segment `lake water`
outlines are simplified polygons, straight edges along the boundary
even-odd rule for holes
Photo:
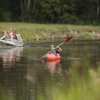
[[[0,47],[0,100],[100,100],[100,95],[99,97],[100,89],[100,46],[99,41],[97,42],[82,41],[80,42],[64,44],[62,47],[63,51],[62,54],[62,58],[60,63],[56,62],[51,62],[43,63],[40,61],[40,57],[45,54],[48,50],[51,43],[32,44],[24,47]],[[54,43],[56,45],[60,43]]]

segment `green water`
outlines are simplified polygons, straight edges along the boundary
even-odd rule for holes
[[[31,46],[26,46],[22,48],[18,47],[12,47],[14,48],[8,47],[0,47],[0,100],[100,100],[100,49],[100,45],[95,43],[91,43],[85,42],[85,44],[83,40],[83,42],[74,44],[75,43],[67,44],[63,45],[62,48],[63,49],[61,63],[55,64],[55,62],[42,63],[39,59],[40,57],[46,53],[49,47],[50,43],[35,44]],[[57,44],[56,42],[55,45]]]

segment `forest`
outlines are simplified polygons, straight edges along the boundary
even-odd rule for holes
[[[2,22],[6,21],[11,22],[26,22],[43,23],[61,23],[80,24],[96,24],[100,22],[100,0],[0,0],[0,21]]]

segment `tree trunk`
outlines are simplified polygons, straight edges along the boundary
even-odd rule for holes
[[[99,18],[100,10],[100,8],[98,4],[96,14],[96,18]]]

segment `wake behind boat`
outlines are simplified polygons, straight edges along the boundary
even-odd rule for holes
[[[23,40],[20,34],[16,34],[17,38],[18,39],[11,39],[7,38],[3,39],[2,38],[1,36],[0,41],[1,43],[13,46],[17,46],[20,47],[24,45]]]

